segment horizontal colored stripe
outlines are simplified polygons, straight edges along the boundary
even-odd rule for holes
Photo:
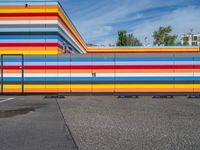
[[[65,60],[71,60],[72,63],[95,63],[93,64],[98,63],[104,62],[107,63],[116,63],[117,65],[119,64],[128,63],[130,64],[135,63],[146,63],[148,66],[148,63],[164,63],[171,62],[171,64],[173,64],[175,60],[175,63],[190,63],[188,64],[195,63],[200,63],[200,57],[183,57],[161,58],[162,59],[156,58],[135,58],[133,57],[130,61],[129,59],[131,58],[125,58],[117,60],[114,61],[114,58],[104,59],[106,58],[75,58],[71,57],[73,58],[60,58],[58,59]],[[52,61],[52,62],[57,61],[57,58],[47,58],[47,60]],[[41,59],[39,58],[35,58],[36,59]],[[30,58],[33,60],[34,58]],[[24,37],[27,38],[29,37]],[[42,43],[37,43],[40,44]],[[58,43],[53,43],[56,44]],[[45,44],[44,42],[43,44]],[[52,37],[53,39],[53,36]],[[179,62],[176,62],[177,61]]]
[[[0,13],[0,17],[23,17],[27,16],[28,17],[43,16],[47,17],[52,16],[56,16],[59,14],[57,13]]]
[[[49,47],[53,47],[60,46],[60,47],[62,46],[57,43],[0,43],[0,47],[45,47],[45,46]]]
[[[174,85],[175,84],[131,84],[133,85],[127,84],[118,84],[120,85],[115,84],[115,88],[142,88],[140,89],[145,88],[174,88]],[[200,84],[178,84],[176,85],[175,86],[177,88],[194,88],[194,85],[197,89],[197,87],[200,88]],[[92,87],[95,88],[113,88],[114,85],[112,84],[93,84]],[[88,88],[92,86],[89,84],[85,84],[83,85],[71,85],[71,88]]]
[[[143,66],[145,65],[141,65],[139,66],[59,66],[59,69],[191,69],[195,68],[196,69],[200,69],[200,65],[147,65]],[[44,67],[46,69],[58,69],[58,66],[24,66],[24,69],[42,69],[43,71]],[[17,69],[20,67],[10,66],[4,66],[1,68],[6,69]]]
[[[149,88],[151,89],[156,88],[154,89],[160,88],[164,89],[165,88],[177,88],[181,89],[188,88],[200,88],[200,84],[168,84],[115,84],[117,85],[111,84],[105,84],[107,85],[101,84],[96,84],[90,85],[92,84],[87,84],[81,85],[83,84],[77,85],[79,84],[75,84],[69,85],[71,84],[65,85],[55,85],[57,84],[49,85],[42,84],[36,85],[26,85],[25,83],[24,87],[27,88],[42,88],[40,87],[47,88],[64,88],[68,87],[75,88],[92,88],[90,87],[97,88],[114,88],[112,87],[119,88],[139,88],[143,89],[144,88]],[[15,84],[6,84],[5,83],[4,88],[21,88],[21,85],[19,84],[13,85]]]
[[[57,9],[47,9],[43,8],[45,9],[0,9],[0,13],[23,13],[21,12],[26,13],[56,13],[57,11]]]
[[[46,34],[42,35],[34,35],[30,34],[32,35],[28,34],[30,35],[0,35],[0,39],[57,39],[57,35],[44,35]]]
[[[136,81],[134,82],[139,81],[200,81],[200,77],[125,77],[127,78],[121,77],[47,77],[44,75],[45,76],[37,77],[24,77],[24,81],[99,81],[103,82],[110,81]],[[12,76],[8,77],[3,77],[3,80],[6,81],[22,81],[21,75],[20,74],[16,77]]]
[[[113,77],[120,78],[120,77],[124,78],[128,77],[126,78],[133,77],[131,78],[137,77],[141,77],[139,78],[146,77],[179,77],[200,77],[200,73],[116,73],[112,72],[114,73],[96,73],[94,78],[103,77]],[[30,74],[26,73],[25,72],[24,77],[39,77],[43,76],[50,77],[93,77],[93,73],[62,73],[56,72],[58,73],[28,73]],[[10,74],[5,74],[4,72],[4,77],[16,76],[16,78],[19,74],[14,73]]]

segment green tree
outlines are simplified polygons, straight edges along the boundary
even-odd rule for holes
[[[128,34],[127,37],[127,46],[142,46],[142,43],[132,34]]]
[[[175,42],[177,38],[177,35],[170,35],[171,31],[172,33],[172,27],[170,26],[166,26],[168,27],[159,27],[158,31],[154,31],[153,35],[154,41],[154,45],[163,46],[175,46],[176,44]]]
[[[128,34],[127,36],[127,31],[121,30],[123,31],[119,31],[118,34],[118,39],[116,45],[119,46],[142,46],[142,43],[132,34]]]
[[[122,30],[118,32],[118,40],[116,44],[118,46],[127,46],[127,34],[126,36],[127,32],[123,30]]]

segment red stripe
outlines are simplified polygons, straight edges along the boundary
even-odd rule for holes
[[[0,67],[2,70],[2,68],[6,70],[19,70],[23,68],[20,66],[2,66],[4,67]]]
[[[0,17],[34,17],[49,16],[58,16],[58,13],[0,13]]]
[[[120,52],[119,51],[115,52],[115,51],[99,52],[94,52],[96,51],[92,52],[86,52],[89,54],[97,54],[101,53],[99,54],[105,53],[103,54],[109,53],[113,54],[111,53],[115,54],[116,53],[121,53],[119,54],[124,53],[139,53],[137,54],[142,53],[173,53],[171,54],[176,53],[191,53],[192,52],[199,53],[199,51],[198,50],[190,51],[163,51],[165,50],[161,51],[157,52],[159,51],[142,51],[144,52],[138,51],[133,51],[135,50],[131,51],[124,51],[124,50]]]
[[[44,46],[51,47],[55,47],[62,46],[60,44],[56,43],[0,43],[0,47],[46,47]]]
[[[42,69],[40,70],[48,69],[46,70],[51,69],[59,69],[57,70],[62,69],[200,69],[200,65],[194,65],[196,66],[190,65],[140,65],[136,66],[24,66],[24,69]],[[19,66],[3,66],[3,69],[19,69]]]

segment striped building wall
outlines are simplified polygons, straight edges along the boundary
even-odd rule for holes
[[[0,92],[12,94],[15,93],[144,93],[168,93],[173,94],[200,93],[200,51],[199,47],[156,47],[152,48],[142,47],[87,47],[83,40],[62,8],[62,6],[55,0],[33,0],[35,1],[27,0],[22,1],[12,0],[6,1],[2,0],[0,3],[0,54],[1,62],[0,67],[1,71],[0,76]]]
[[[59,4],[55,1],[23,1],[25,2],[15,1],[11,0],[6,2],[0,0],[0,54],[51,54],[74,53],[85,53],[83,46],[86,46],[80,42],[80,40],[75,37],[71,29],[70,29],[72,25]]]
[[[164,54],[152,53],[153,54],[145,53],[140,53],[134,54],[108,54],[107,55],[101,54],[97,54],[57,55],[2,55],[1,58],[2,62],[1,67],[1,92],[4,93],[77,93],[170,93],[172,94],[179,93],[183,94],[188,93],[200,92],[200,54],[194,53],[185,53],[181,54],[177,53]]]

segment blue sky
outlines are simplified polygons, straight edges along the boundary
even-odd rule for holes
[[[109,43],[113,44],[116,42],[117,34],[117,30],[126,30],[130,33],[132,33],[136,36],[143,42],[145,37],[148,37],[148,43],[152,44],[152,32],[160,26],[164,26],[171,25],[173,28],[173,33],[179,35],[187,33],[193,28],[193,33],[200,33],[200,0],[60,0],[63,7],[86,43],[92,43],[100,45],[108,45]]]

